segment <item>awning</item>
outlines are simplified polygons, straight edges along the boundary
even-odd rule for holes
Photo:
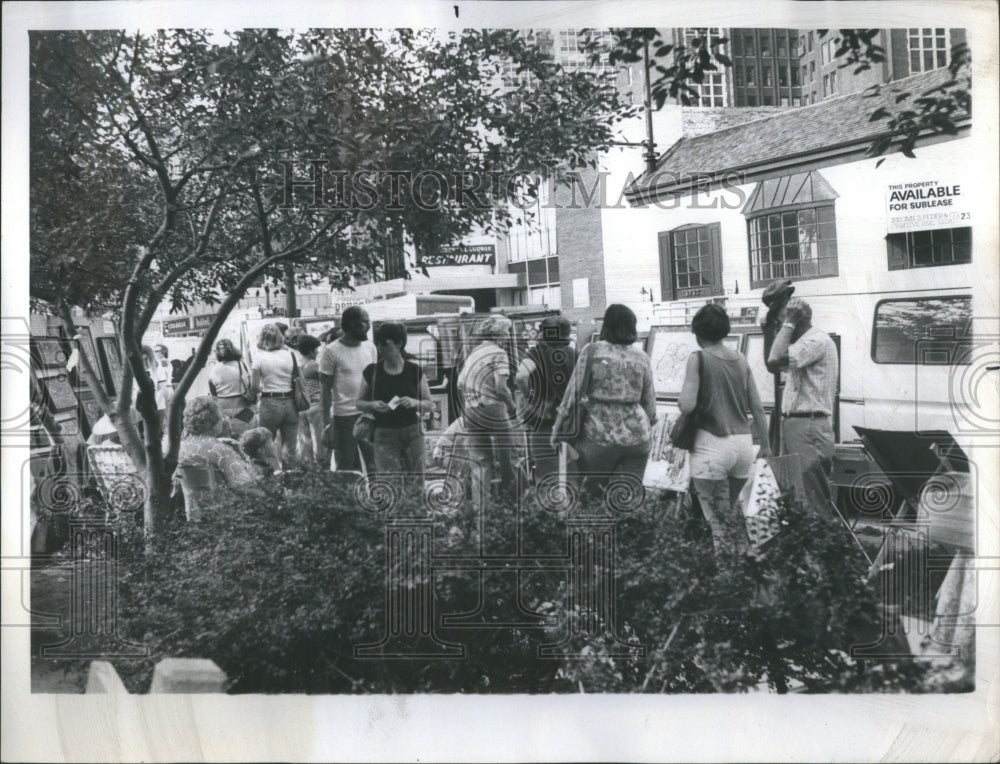
[[[743,216],[750,216],[773,209],[784,207],[834,200],[839,196],[817,170],[780,177],[759,182],[742,210]]]

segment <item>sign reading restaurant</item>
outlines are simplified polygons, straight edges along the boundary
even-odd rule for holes
[[[426,267],[464,265],[493,265],[495,261],[495,245],[447,245],[439,248],[438,252],[434,254],[426,254],[422,256],[420,264]]]

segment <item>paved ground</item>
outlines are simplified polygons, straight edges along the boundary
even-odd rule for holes
[[[33,693],[82,693],[86,685],[89,660],[41,657],[42,646],[54,646],[64,641],[68,632],[68,620],[71,570],[67,562],[44,565],[31,572],[31,606],[36,622],[49,620],[48,616],[57,616],[60,620],[58,625],[35,626],[32,630],[31,680]]]

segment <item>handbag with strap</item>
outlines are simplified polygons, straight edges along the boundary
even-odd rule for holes
[[[587,397],[592,377],[593,351],[591,350],[587,355],[583,377],[578,388],[578,393],[573,399],[560,423],[559,432],[560,439],[566,442],[574,441],[582,436],[583,414],[583,404],[587,402]]]
[[[374,414],[367,412],[360,415],[355,421],[352,431],[353,438],[357,442],[373,442],[374,438]],[[373,370],[370,394],[370,400],[374,403],[375,388],[377,376],[378,362],[376,359]]]
[[[251,385],[252,381],[249,372],[241,360],[238,364],[240,371],[240,396],[244,404],[248,407],[254,406],[257,402],[257,394],[253,390]]]
[[[309,409],[311,406],[308,396],[305,392],[304,387],[304,383],[298,368],[296,357],[294,351],[290,351],[293,361],[292,384],[292,392],[293,404],[297,412],[303,412]]]
[[[675,448],[687,451],[693,451],[695,442],[696,433],[700,423],[699,409],[697,403],[695,409],[689,413],[681,413],[671,428],[669,437],[672,444]],[[704,368],[702,351],[698,350],[699,385],[699,397],[700,399],[701,383]]]

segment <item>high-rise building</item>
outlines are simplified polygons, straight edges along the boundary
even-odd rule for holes
[[[723,107],[732,105],[730,97],[730,73],[723,65],[717,64],[719,70],[706,72],[702,83],[690,83],[691,87],[698,91],[699,97],[688,105],[706,107]],[[728,43],[722,43],[711,47],[711,39],[726,39],[726,29],[710,27],[708,28],[686,28],[669,30],[669,35],[665,34],[668,30],[661,30],[661,34],[675,45],[681,45],[690,49],[694,41],[707,35],[711,51],[728,55]]]
[[[817,30],[800,30],[798,42],[800,79],[802,80],[804,103],[815,103],[824,99],[862,91],[868,88],[947,66],[949,62],[951,47],[966,41],[965,29],[927,28],[881,30],[872,42],[886,50],[885,61],[873,64],[865,71],[855,72],[856,66],[844,64],[844,58],[835,56],[839,46],[839,36],[834,29],[821,36]]]
[[[798,106],[804,103],[797,47],[799,32],[793,29],[765,29],[733,28],[728,30],[732,62],[731,75],[731,105],[739,107],[746,106]]]

